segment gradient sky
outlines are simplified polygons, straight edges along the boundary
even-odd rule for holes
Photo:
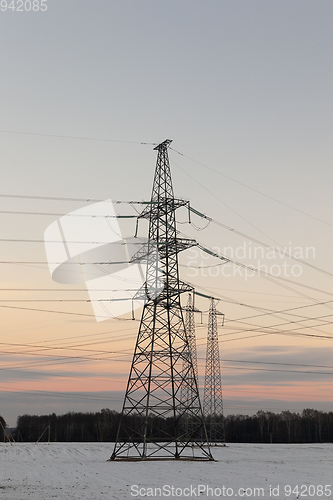
[[[307,287],[283,281],[283,287],[259,277],[223,276],[219,262],[193,250],[181,256],[181,277],[220,299],[218,307],[226,316],[225,326],[220,328],[222,369],[226,413],[306,408],[331,409],[333,398],[332,341],[317,336],[332,336],[332,304],[316,305],[333,299],[331,250],[333,242],[332,220],[333,44],[333,6],[331,1],[239,0],[180,1],[47,0],[47,12],[0,12],[1,73],[0,86],[0,146],[1,194],[92,199],[145,200],[150,197],[156,155],[150,144],[173,138],[170,156],[175,194],[190,200],[193,207],[225,225],[268,245],[303,249],[305,261],[325,272],[302,265],[302,275],[293,279]],[[125,318],[96,323],[90,303],[57,302],[41,303],[41,299],[88,299],[85,288],[54,284],[47,269],[44,243],[0,242],[1,293],[0,414],[13,426],[19,414],[95,410],[105,407],[120,409],[138,326],[139,313],[135,322]],[[42,240],[46,228],[58,216],[13,214],[8,211],[55,213],[66,214],[88,203],[0,197],[1,239]],[[258,267],[258,256],[252,256],[258,244],[212,223],[202,232],[186,224],[187,213],[179,211],[180,230],[207,246],[234,252],[245,245],[246,255],[235,260]],[[198,314],[197,334],[200,375],[203,382],[207,313],[201,326]],[[258,307],[277,311],[304,306],[292,313],[259,317]],[[296,262],[279,258],[262,260],[267,264],[292,265]],[[117,205],[118,213],[136,213],[132,207]],[[193,225],[203,229],[207,222],[193,215]],[[198,298],[196,306],[207,312],[208,300]],[[125,231],[133,235],[134,223],[130,222]],[[314,248],[314,254],[305,255],[306,247]],[[29,302],[3,302],[11,300],[33,300]],[[314,319],[296,323],[305,317]]]

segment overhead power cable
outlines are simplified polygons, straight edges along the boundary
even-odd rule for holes
[[[61,311],[31,308],[14,306],[0,305],[0,307],[5,308],[33,311],[62,314],[76,315],[83,316],[94,317],[94,315],[92,314],[81,313],[77,313],[69,311]],[[271,328],[276,328],[276,326],[270,327],[263,327],[260,325],[254,325],[260,329],[266,328],[267,329]],[[269,311],[273,314],[279,314],[279,311]],[[205,297],[210,297],[204,294],[200,294],[200,292],[196,293]],[[283,334],[286,332],[274,332],[274,334]],[[290,321],[285,324],[291,324],[295,323],[295,321]],[[242,305],[247,307],[248,305],[242,303],[238,303],[238,305]],[[313,336],[319,338],[323,338],[323,336]],[[255,309],[257,308],[254,306],[248,306]],[[317,305],[324,305],[324,303],[321,303]],[[319,318],[308,318],[310,319],[317,319]],[[303,335],[310,336],[309,334],[305,334]],[[262,307],[258,309],[262,311]],[[315,306],[312,303],[311,306]],[[314,329],[314,326],[310,327]],[[242,334],[242,331],[238,332]],[[304,328],[309,328],[307,327],[301,327]],[[235,333],[237,332],[232,332]]]
[[[95,202],[93,203],[99,202],[106,201],[101,199],[87,198],[62,197],[46,196],[29,195],[15,194],[9,194],[1,193],[0,198],[19,199],[36,200],[53,201],[57,201],[84,202]]]
[[[273,201],[287,207],[288,208],[320,222],[329,226],[333,227],[333,224],[326,221],[318,217],[312,215],[306,212],[286,203],[256,189],[223,173],[196,160],[170,147],[169,149],[182,156],[218,174],[219,175],[228,179],[235,183],[236,183]]]
[[[36,349],[53,350],[72,350],[108,354],[121,354],[125,353],[126,356],[133,351],[130,349],[125,349],[112,351],[98,350],[79,347],[80,344],[75,344],[71,346],[43,346],[35,344],[15,343],[1,342],[0,345],[15,347],[32,348],[34,349],[33,353],[36,354]],[[333,365],[323,365],[303,363],[280,362],[276,361],[243,360],[229,359],[221,359],[221,361],[226,362],[249,364],[275,365],[282,366],[304,367],[309,368],[314,368],[333,369]],[[26,355],[31,351],[22,350],[14,353],[18,355]],[[115,340],[113,337],[103,342],[111,342]],[[13,353],[8,351],[1,351],[1,354]],[[205,360],[205,357],[198,356],[198,359]],[[97,358],[86,357],[85,355],[84,359],[95,359]],[[62,356],[72,359],[74,356]],[[135,336],[132,335],[129,337],[134,340]],[[119,336],[116,340],[118,341],[123,337]],[[90,345],[90,343],[86,344],[82,344],[81,346]],[[57,357],[60,355],[52,355],[51,356]]]
[[[234,322],[242,322],[242,319],[250,319],[253,317],[258,317],[270,315],[276,316],[278,317],[284,314],[290,315],[293,310],[299,308],[294,308],[278,311],[255,306],[244,303],[238,302],[233,299],[229,300],[224,297],[219,296],[217,299],[222,300],[259,311],[261,314],[244,318],[235,319],[226,321],[226,323]],[[320,317],[309,317],[292,314],[292,316],[297,316],[301,318],[300,320],[289,320],[286,324],[294,324],[311,320],[319,320],[323,322],[318,326],[324,326],[332,324],[332,322],[324,320],[321,318],[329,317],[333,315],[328,315]],[[324,301],[299,307],[302,308],[322,306],[326,307],[333,301]],[[276,325],[265,327],[261,325],[256,325],[247,322],[246,324],[250,326],[254,326],[258,329],[271,329],[281,325]],[[306,329],[310,328],[315,331],[318,331],[325,334],[325,332],[316,329],[317,324],[316,325],[300,327]],[[211,296],[195,291],[195,294],[207,298],[213,298]],[[314,337],[324,339],[331,339],[331,336],[314,335]],[[292,330],[286,331],[282,330],[281,332],[272,332],[275,334],[283,334],[292,332]],[[242,333],[250,330],[246,329],[241,329],[238,333]],[[230,334],[224,334],[224,336],[237,334],[237,332],[233,332]],[[302,335],[310,336],[312,335],[302,333]]]
[[[271,251],[276,252],[277,255],[281,256],[281,250],[280,248],[273,247],[259,240],[245,234],[210,217],[196,210],[189,206],[189,210],[193,213],[206,220],[227,230],[243,237],[251,241],[256,243],[265,248]],[[285,247],[282,251],[283,252],[282,256],[292,259],[302,264],[326,275],[333,278],[333,274],[326,270],[313,265],[308,262],[293,255],[286,251]]]
[[[231,365],[224,365],[223,368],[250,371],[257,371],[289,373],[315,374],[318,375],[333,375],[333,371],[324,371],[302,370],[291,370],[285,369],[281,370],[272,368],[265,368],[243,367],[239,367]],[[96,360],[101,361],[101,358],[86,358],[82,356],[73,357],[65,356],[61,357],[78,360]],[[320,365],[309,365],[287,364],[293,366],[304,366],[324,368],[331,368],[330,366]],[[60,375],[55,374],[52,372],[45,372],[46,375],[53,376],[57,376],[60,378],[77,378],[70,375],[68,377]],[[23,371],[16,368],[7,367],[3,368],[0,368],[0,370],[5,371],[14,371],[16,372]],[[239,360],[227,360],[230,362],[255,364],[256,362],[247,361]],[[275,365],[286,365],[283,363],[270,363],[262,362],[262,364]],[[104,360],[114,360],[114,358],[104,358]],[[26,373],[35,373],[30,371]],[[40,374],[43,372],[34,372]],[[128,362],[125,359],[124,362]],[[99,377],[98,380],[102,380]]]
[[[51,134],[18,131],[6,130],[0,130],[0,133],[20,135],[24,135],[33,136],[53,138],[72,139],[78,140],[95,141],[101,142],[120,143],[132,144],[147,145],[152,145],[156,146],[156,143],[144,142],[132,141],[112,139],[101,138],[97,138],[78,136],[65,135]]]
[[[95,299],[0,299],[1,304],[2,303],[21,303],[42,302],[40,303],[47,302],[59,302],[63,303],[68,302],[81,302],[88,303],[95,302]],[[134,300],[130,297],[123,297],[125,298],[107,299],[98,299],[98,302],[109,302],[128,300]]]
[[[196,290],[194,290],[195,295],[203,297],[208,299],[223,300],[223,301],[251,308],[260,311],[260,314],[246,317],[245,318],[227,319],[225,321],[226,324],[230,322],[237,322],[243,320],[272,315],[276,316],[284,314],[302,318],[308,321],[309,317],[307,316],[292,314],[292,311],[320,306],[324,306],[333,302],[332,300],[326,301],[316,302],[312,304],[309,304],[286,309],[278,310],[269,309],[261,307],[251,305],[239,302],[234,299],[230,299],[224,296],[219,295],[218,297],[211,295],[201,293]],[[201,311],[202,314],[205,314],[205,311]],[[309,318],[312,319],[319,319],[317,318]]]
[[[320,306],[324,305],[328,303],[332,303],[333,301],[325,301],[323,302],[319,302],[315,304],[309,304],[286,309],[284,309],[277,311],[270,311],[255,315],[234,319],[225,319],[225,323],[226,325],[230,322],[236,322],[249,319],[256,318],[264,316],[282,314],[291,315],[305,318],[306,319],[312,319],[314,318],[309,318],[305,316],[301,316],[293,314],[291,314],[292,311]]]
[[[84,346],[96,345],[102,343],[111,343],[115,340],[118,341],[121,339],[111,339],[100,342],[94,342],[82,344],[75,344],[71,346],[58,346],[54,347],[50,346],[37,346],[33,344],[19,344],[3,343],[3,345],[19,347],[25,347],[19,351],[8,351],[10,350],[1,351],[2,354],[21,355],[36,356],[40,358],[51,358],[51,365],[52,364],[57,364],[71,360],[75,362],[79,360],[85,361],[96,360],[100,361],[111,360],[117,360],[123,357],[127,357],[132,355],[132,349],[127,349],[108,351],[102,350],[88,349]],[[44,352],[53,350],[57,351],[62,350],[66,351],[69,350],[91,352],[94,354],[76,355],[72,355],[48,354]],[[44,366],[50,364],[50,362],[39,361],[28,361],[24,362],[24,367],[32,365]],[[276,331],[257,334],[241,338],[250,338],[268,335],[283,333]],[[297,335],[300,333],[292,331],[290,332],[284,332],[286,334],[293,335]],[[205,345],[205,342],[199,343],[198,346]],[[95,352],[99,353],[99,357],[97,359]],[[20,365],[14,364],[15,367],[23,367]],[[131,335],[126,337],[133,339],[133,335]],[[227,336],[232,334],[225,334],[224,337]],[[239,338],[229,340],[240,340]],[[220,341],[221,342],[226,342],[228,340]],[[317,336],[324,340],[321,336]],[[330,341],[333,337],[329,337]],[[112,358],[109,354],[113,354]],[[13,366],[13,363],[8,366]]]
[[[278,317],[283,314],[292,314],[289,312],[269,309],[261,307],[255,306],[242,302],[240,302],[234,299],[230,299],[220,294],[217,298],[215,293],[214,295],[202,294],[196,290],[195,294],[209,299],[213,297],[218,300],[219,300],[255,310],[260,312],[262,316],[269,315],[277,316]],[[323,306],[332,302],[333,301],[328,301],[324,302],[319,302],[305,306],[304,308],[308,307]],[[252,323],[248,323],[246,324],[252,327],[264,328],[261,325],[255,325]],[[227,320],[227,322],[237,322],[243,320],[241,319]],[[311,327],[314,331],[318,331],[321,333],[326,333],[319,330],[313,326]],[[319,319],[315,317],[313,318],[304,317],[305,320],[312,319]],[[294,320],[290,320],[290,324],[296,323]],[[331,323],[332,322],[325,322],[324,326]],[[279,332],[272,332],[275,334],[279,334]],[[199,286],[200,290],[201,289],[207,290]],[[247,331],[247,329],[243,330],[241,331]],[[250,338],[249,336],[245,338]],[[248,318],[251,319],[251,317]],[[318,337],[321,338],[321,336]]]
[[[20,310],[33,311],[50,313],[61,314],[74,315],[78,316],[95,317],[95,315],[94,314],[90,314],[71,312],[63,311],[49,310],[34,308],[30,308],[14,306],[4,305],[0,305],[1,308],[16,309]],[[110,319],[110,317],[109,316],[105,316],[105,318]]]
[[[36,349],[41,348],[44,350],[75,350],[111,355],[120,354],[123,356],[127,357],[133,352],[129,349],[127,349],[112,351],[107,351],[82,348],[68,347],[63,347],[41,346],[33,344],[15,344],[2,342],[1,344],[4,345],[19,347],[23,347],[26,349],[22,351],[1,351],[2,354],[29,355],[54,358],[90,360],[115,360],[115,357],[103,358],[97,358],[93,355],[77,356],[70,356],[46,354],[43,350],[42,354],[37,354]],[[333,367],[326,365],[305,364],[293,363],[286,363],[267,361],[223,359],[224,362],[231,362],[251,364],[262,364],[269,365],[290,366],[305,367],[316,368],[333,368]],[[26,350],[27,346],[35,349],[31,352]],[[3,370],[12,368],[10,367],[2,367]],[[302,371],[297,371],[293,370],[293,372],[302,373]],[[307,372],[305,373],[319,373],[317,372]],[[274,370],[266,370],[270,372]]]
[[[85,202],[104,202],[106,199],[83,198],[65,197],[43,196],[31,195],[13,194],[9,194],[1,193],[0,198],[26,199],[36,200],[55,201],[62,201]],[[113,204],[117,204],[140,205],[147,205],[152,203],[151,201],[147,201],[141,200],[142,201],[132,200],[112,200]]]
[[[325,315],[317,318],[317,317],[305,319],[290,321],[284,323],[280,323],[276,325],[268,326],[258,326],[255,328],[244,330],[247,332],[258,332],[262,331],[273,330],[273,334],[284,335],[297,334],[297,336],[302,336],[311,337],[328,340],[333,340],[333,335],[317,335],[308,333],[304,333],[296,330],[314,329],[317,326],[323,326],[321,322],[317,325],[300,325],[298,324],[307,321],[322,320],[322,318],[328,318],[333,316],[333,314],[329,315]],[[290,324],[296,324],[298,325],[296,329],[286,330],[282,330],[274,331],[275,329],[280,327],[289,325]],[[226,335],[234,335],[238,333],[243,333],[244,329],[239,330]],[[333,321],[329,321],[325,320],[325,325],[332,325]]]
[[[26,388],[11,387],[9,391],[7,386],[0,386],[3,392],[7,392],[11,393],[16,392],[23,392],[29,397],[30,394],[49,397],[61,397],[63,398],[91,400],[100,401],[114,401],[118,402],[123,400],[114,398],[93,396],[88,396],[84,393],[76,392],[62,392],[52,391],[30,390],[26,390]],[[8,390],[3,390],[4,388]]]
[[[278,244],[278,242],[274,239],[261,230],[247,219],[240,214],[228,205],[211,191],[208,189],[200,182],[187,172],[181,167],[176,163],[173,161],[174,164],[182,171],[201,187],[203,189],[225,206],[239,217],[242,219],[258,231],[271,240]]]
[[[305,285],[281,276],[275,276],[268,272],[262,272],[254,267],[238,262],[230,258],[220,255],[211,249],[203,246],[202,244],[198,243],[199,248],[206,253],[223,261],[235,264],[235,265],[252,272],[256,274],[256,275],[274,283],[275,284],[303,297],[313,301],[317,303],[317,300],[307,295],[288,286],[280,281],[284,281],[298,286],[308,288],[315,291],[333,296],[333,293],[324,291],[310,286],[309,285]],[[325,307],[331,308],[328,304]]]
[[[275,252],[281,257],[281,249],[277,247],[273,247],[261,241],[216,220],[189,206],[188,207],[189,210],[196,215],[204,219],[209,223],[210,222],[238,235],[239,235],[265,248]],[[291,254],[282,248],[283,256],[292,259],[306,266],[333,278],[333,273],[312,264]],[[13,197],[39,199],[43,199],[69,201],[76,201],[97,202],[103,200],[90,199],[45,197],[13,195],[0,195],[0,197]],[[113,216],[95,215],[67,214],[66,217],[85,217],[94,218],[99,217],[108,219],[108,218],[131,219],[137,218],[137,215],[119,215]],[[33,215],[50,216],[63,216],[66,214],[48,212],[35,212],[13,211],[0,211],[0,213],[7,214]],[[43,240],[31,240],[9,239],[0,239],[0,241],[7,242],[38,243],[43,242]],[[132,204],[148,204],[151,202],[141,201],[115,201],[112,203],[121,204],[119,203]],[[0,263],[6,263],[10,264],[12,262],[4,261]],[[87,243],[85,242],[74,242],[77,243]],[[27,264],[31,262],[21,262]],[[107,243],[105,242],[97,242],[100,243]],[[212,266],[205,266],[208,268]]]
[[[94,219],[99,218],[108,219],[115,218],[120,219],[124,219],[137,218],[137,215],[101,215],[74,213],[65,214],[63,213],[41,212],[14,211],[0,210],[0,214],[19,215],[32,215],[45,216],[64,217],[68,218],[69,217],[90,218]]]
[[[32,243],[45,243],[45,241],[40,239],[23,239],[5,238],[1,238],[0,240],[1,242],[5,242]],[[92,241],[94,242],[88,241],[67,241],[66,239],[66,243],[71,244],[96,244],[94,245],[110,244],[110,241]],[[119,241],[112,242],[113,245],[117,244],[118,245],[126,245],[126,242],[124,241],[119,240]],[[56,240],[52,241],[49,240],[46,242],[51,243],[63,244],[63,241]],[[131,242],[131,246],[132,245],[142,246],[142,242],[134,243],[136,242]]]

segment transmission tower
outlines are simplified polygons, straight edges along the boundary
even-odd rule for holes
[[[217,320],[217,315],[225,315],[216,310],[215,301],[211,298],[209,313],[207,345],[205,375],[204,398],[204,412],[209,440],[210,444],[225,443],[224,427],[222,386],[220,362]]]
[[[182,400],[185,402],[190,400],[192,392],[198,384],[198,373],[197,354],[195,332],[195,325],[194,312],[201,312],[194,307],[194,303],[191,292],[189,295],[187,304],[185,308],[185,328],[189,345],[188,357],[192,360],[193,370],[188,370],[189,359],[183,360],[183,372],[188,372],[188,384],[184,384],[182,388]],[[193,421],[190,416],[187,416],[186,423],[186,434],[189,439],[193,434],[193,429],[192,427]]]
[[[189,295],[187,304],[184,309],[185,311],[185,328],[189,345],[189,356],[192,358],[194,377],[192,377],[192,371],[189,372],[189,385],[183,386],[182,391],[185,400],[188,398],[188,392],[190,387],[195,387],[196,383],[198,386],[198,374],[197,351],[196,346],[195,327],[195,323],[194,312],[201,312],[193,306],[194,304],[191,292]],[[183,364],[185,371],[187,368],[187,359]]]
[[[154,148],[158,152],[151,201],[138,218],[149,219],[149,232],[147,248],[140,251],[132,260],[139,259],[146,255],[147,266],[146,283],[138,295],[146,300],[143,310],[115,445],[111,460],[141,460],[176,459],[213,460],[209,446],[189,344],[186,333],[180,298],[182,293],[193,289],[179,279],[178,260],[178,253],[196,244],[195,240],[177,238],[175,214],[177,208],[188,205],[187,201],[174,198],[168,155],[169,139]],[[191,436],[187,436],[185,423],[187,418],[191,418],[193,422]],[[184,401],[181,395],[186,387],[187,395]]]

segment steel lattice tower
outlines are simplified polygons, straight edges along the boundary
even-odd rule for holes
[[[191,388],[198,384],[198,373],[197,354],[195,332],[195,325],[194,312],[199,312],[194,306],[191,292],[189,295],[187,304],[185,308],[185,328],[189,345],[189,356],[191,357],[194,370],[188,372],[189,380],[189,384],[184,386],[182,389],[183,398],[184,400],[188,399],[189,395],[188,393]],[[184,361],[183,365],[186,372],[187,366],[188,360]]]
[[[139,295],[146,300],[143,310],[115,445],[111,460],[187,459],[202,460],[213,460],[209,446],[192,359],[189,353],[189,347],[180,299],[182,293],[193,289],[179,280],[178,253],[196,244],[195,240],[182,239],[177,237],[175,214],[176,208],[188,205],[187,201],[174,198],[168,155],[169,139],[154,148],[158,153],[152,192],[151,201],[139,216],[149,220],[148,248],[141,250],[132,260],[142,258],[146,254],[147,266],[146,282]],[[191,418],[193,424],[191,436],[186,433],[186,418]],[[185,387],[188,394],[184,401],[182,396]],[[192,386],[190,379],[196,381]]]
[[[185,309],[186,313],[185,318],[185,326],[188,340],[189,344],[189,348],[192,359],[194,371],[197,381],[198,379],[198,372],[197,353],[196,344],[195,329],[195,325],[194,312],[199,312],[199,310],[194,307],[194,302],[191,294],[189,294],[188,301],[187,305]]]
[[[194,306],[191,292],[189,295],[187,304],[185,308],[185,328],[189,345],[189,350],[188,355],[192,362],[193,366],[193,371],[188,369],[189,359],[183,360],[183,371],[188,373],[188,384],[184,384],[182,388],[182,400],[185,402],[190,400],[192,391],[198,386],[198,371],[197,354],[195,332],[195,325],[194,312],[199,312]],[[189,440],[193,435],[193,430],[192,426],[193,422],[190,416],[187,416],[185,426],[186,424],[186,434]]]
[[[223,315],[216,310],[215,301],[211,298],[209,313],[207,345],[205,375],[204,398],[204,412],[209,440],[210,444],[217,444],[225,441],[224,428],[222,385],[219,348],[217,321],[217,315]]]

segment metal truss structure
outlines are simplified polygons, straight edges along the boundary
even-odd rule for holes
[[[189,344],[189,350],[191,355],[195,376],[198,381],[198,374],[197,351],[196,346],[195,327],[195,323],[194,312],[201,312],[194,307],[194,301],[190,292],[188,299],[187,305],[185,308],[186,313],[185,318],[185,327]]]
[[[195,331],[195,323],[194,312],[201,312],[194,307],[194,292],[189,294],[187,305],[185,307],[185,328],[189,345],[189,357],[191,358],[193,366],[193,373],[190,369],[188,372],[188,384],[182,386],[182,401],[188,401],[191,397],[191,393],[198,384],[198,370],[197,355]],[[189,440],[193,435],[193,427],[192,429],[193,419],[187,418],[185,423],[186,427],[186,434]],[[184,371],[186,371],[188,360],[184,360],[183,365]]]
[[[192,295],[190,292],[187,304],[184,309],[185,311],[185,327],[189,348],[188,354],[192,361],[193,366],[193,370],[188,371],[188,384],[182,386],[182,400],[185,401],[190,398],[190,394],[193,389],[198,383],[198,373],[197,352],[196,348],[195,327],[195,323],[194,312],[199,311],[194,309]],[[183,361],[183,371],[186,371],[189,360],[187,359]]]
[[[147,268],[146,283],[137,296],[145,300],[128,382],[117,437],[111,460],[163,460],[168,459],[213,460],[210,450],[189,343],[186,332],[180,298],[183,292],[189,292],[193,289],[179,279],[178,260],[178,252],[197,244],[194,240],[177,238],[175,211],[180,207],[189,205],[187,201],[174,198],[168,155],[169,139],[154,148],[158,152],[151,201],[139,216],[149,220],[149,232],[147,248],[140,251],[132,258],[133,262],[146,256]],[[188,435],[186,423],[191,420],[191,435]]]
[[[215,301],[211,298],[209,314],[205,374],[204,397],[204,402],[203,407],[209,441],[210,444],[225,443],[223,407],[222,384],[219,350],[218,332],[217,323],[217,315],[225,315],[216,310]]]

